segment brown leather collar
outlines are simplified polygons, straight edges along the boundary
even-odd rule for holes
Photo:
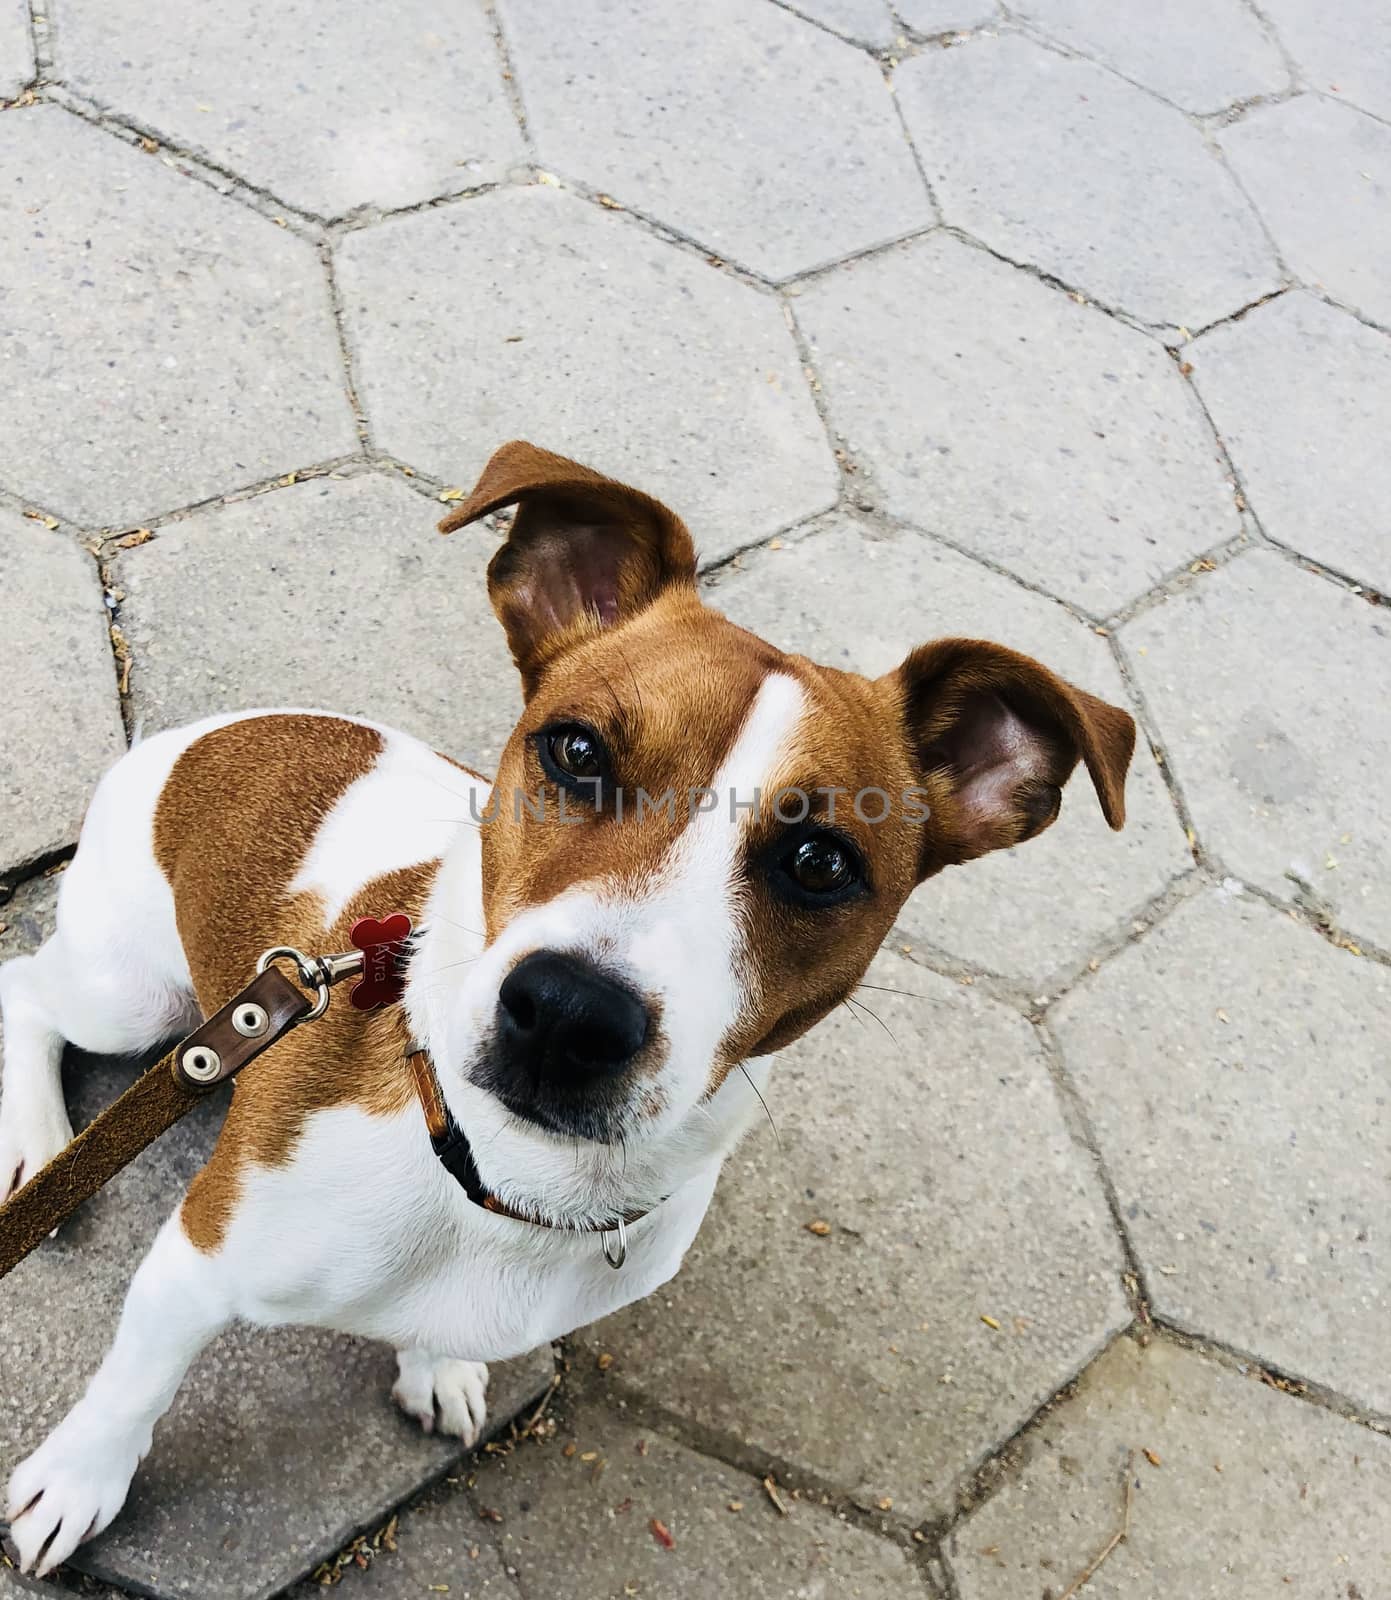
[[[428,1053],[423,1047],[413,1043],[407,1046],[406,1055],[434,1152],[471,1201],[485,1210],[536,1226],[588,1233],[619,1234],[619,1251],[626,1251],[625,1228],[649,1214],[647,1209],[634,1210],[609,1222],[597,1224],[555,1224],[507,1205],[483,1184],[467,1136],[452,1116],[442,1093]],[[622,1265],[621,1253],[616,1261],[606,1237],[605,1254],[611,1265]]]

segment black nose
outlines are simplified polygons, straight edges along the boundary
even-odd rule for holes
[[[581,957],[543,950],[527,956],[515,966],[499,988],[498,1032],[503,1058],[513,1070],[527,1074],[534,1083],[562,1083],[621,1074],[646,1041],[649,1022],[647,1008],[633,992]]]

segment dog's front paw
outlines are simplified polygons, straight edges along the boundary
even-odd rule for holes
[[[7,1510],[11,1538],[18,1549],[20,1570],[44,1576],[69,1557],[80,1543],[106,1528],[122,1507],[135,1471],[150,1441],[112,1436],[82,1417],[80,1405],[13,1473],[8,1487]]]
[[[406,1414],[416,1417],[426,1434],[437,1430],[460,1438],[467,1447],[477,1443],[486,1419],[486,1389],[489,1369],[483,1363],[440,1357],[420,1349],[398,1350],[398,1379],[392,1391],[392,1398]]]
[[[45,1167],[72,1139],[72,1128],[60,1106],[46,1113],[0,1110],[0,1205]]]

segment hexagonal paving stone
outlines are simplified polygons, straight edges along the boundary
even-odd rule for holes
[[[1128,701],[1105,641],[1071,618],[1063,609],[960,556],[911,533],[877,538],[848,521],[777,551],[741,558],[742,571],[722,573],[711,602],[772,642],[844,668],[877,674],[897,665],[909,649],[938,635],[990,637],[1036,656],[1065,677],[1119,705]],[[1072,778],[1058,822],[1037,840],[942,873],[923,886],[905,907],[898,924],[919,944],[1045,989],[1050,977],[1079,963],[1094,943],[1128,923],[1192,859],[1153,760],[1141,739],[1127,789],[1128,821],[1120,835],[1107,828],[1084,772]]]
[[[8,336],[0,384],[0,482],[86,524],[119,526],[357,448],[324,276],[312,245],[54,105],[5,116],[0,132],[0,302]]]
[[[689,522],[703,557],[718,557],[832,505],[839,489],[836,467],[781,309],[774,299],[705,265],[630,221],[544,186],[512,189],[351,234],[341,246],[341,284],[360,359],[361,391],[380,446],[456,484],[470,484],[496,446],[518,435],[619,476],[667,500]]]
[[[126,749],[104,603],[95,563],[70,537],[0,508],[0,637],[4,638],[5,694],[0,703],[0,871],[23,866],[74,842],[91,792],[104,769]]]
[[[877,47],[889,45],[899,32],[886,0],[787,0],[784,8],[798,15],[812,20],[854,42]]]
[[[425,1436],[390,1404],[395,1361],[387,1347],[306,1330],[259,1331],[241,1326],[216,1341],[193,1366],[138,1473],[127,1505],[104,1535],[81,1548],[73,1564],[104,1579],[174,1600],[262,1600],[295,1579],[459,1459],[458,1442]],[[202,1106],[136,1160],[5,1281],[0,1353],[6,1403],[0,1410],[0,1483],[78,1398],[106,1348],[130,1277],[157,1229],[212,1148],[221,1106]],[[548,1350],[491,1369],[491,1423],[500,1430],[549,1383],[553,1363]],[[23,885],[3,912],[0,959],[33,949],[52,928],[53,880]],[[130,1067],[83,1057],[69,1064],[68,1099],[77,1127],[106,1106],[132,1079]]]
[[[1391,1111],[1386,1092],[1386,1019],[1391,1002],[1391,972],[1338,948],[1254,898],[1218,889],[1187,903],[1053,1009],[1052,1026],[1090,1116],[1160,1316],[1351,1395],[1356,1403],[1391,1412],[1391,1375],[1387,1365],[1388,1256],[1380,1225],[1391,1199],[1391,1175],[1370,1155],[1391,1139]]]
[[[1386,120],[1391,120],[1391,13],[1381,0],[1342,0],[1334,7],[1317,0],[1262,0],[1262,13],[1275,26],[1280,38],[1302,67],[1312,88],[1339,96]]]
[[[526,153],[507,99],[484,5],[465,0],[443,7],[421,0],[400,0],[388,8],[363,0],[340,0],[329,10],[311,0],[244,6],[179,6],[165,13],[137,0],[104,0],[103,4],[65,7],[61,20],[61,69],[67,84],[152,126],[184,148],[206,156],[287,203],[326,218],[360,206],[399,207],[499,178]]]
[[[483,525],[441,540],[432,527],[443,507],[380,475],[317,479],[196,514],[160,529],[154,540],[121,555],[118,580],[128,594],[120,616],[133,652],[132,694],[135,713],[150,732],[215,712],[263,705],[307,704],[375,718],[414,734],[463,761],[491,770],[522,707],[518,679],[487,597],[485,569],[497,541]]]
[[[955,239],[937,235],[840,269],[808,286],[796,303],[797,316],[811,339],[833,425],[869,477],[864,489],[895,513],[997,562],[1100,617],[1147,589],[1190,557],[1239,532],[1241,525],[1209,425],[1160,343]]]
[[[26,0],[0,0],[0,101],[16,96],[34,76],[34,68],[29,10]]]
[[[1102,7],[1085,0],[1021,0],[1010,9],[1056,39],[1194,113],[1211,113],[1244,98],[1278,92],[1288,85],[1289,75],[1276,44],[1239,0],[1169,0],[1160,8],[1144,0],[1115,0]]]
[[[1301,277],[1348,306],[1385,325],[1391,325],[1391,276],[1385,268],[1391,249],[1391,128],[1352,108],[1313,94],[1259,109],[1239,123],[1222,131],[1218,138],[1234,168],[1268,224],[1287,265]]]
[[[1088,1600],[1126,1600],[1165,1595],[1220,1600],[1251,1600],[1256,1595],[1373,1599],[1391,1562],[1391,1524],[1383,1513],[1391,1493],[1391,1444],[1374,1433],[1164,1341],[1143,1350],[1124,1338],[1087,1372],[1075,1393],[1023,1441],[1022,1461],[985,1505],[956,1530],[947,1548],[962,1600],[1034,1600],[1039,1594],[1057,1594],[1089,1565],[1122,1523],[1123,1482],[1133,1453],[1130,1531],[1082,1590]]]
[[[926,52],[901,66],[896,76],[900,103],[947,221],[959,225],[1013,260],[1030,263],[1089,295],[1153,325],[1201,327],[1270,292],[1280,284],[1278,270],[1250,207],[1195,128],[1181,115],[1091,63],[1062,57],[1020,36],[981,37],[957,49]]]
[[[1035,1035],[1024,1019],[898,957],[879,956],[866,979],[886,992],[860,991],[878,1020],[841,1008],[776,1062],[766,1098],[781,1144],[763,1127],[727,1163],[710,1215],[674,1284],[578,1335],[584,1349],[613,1354],[612,1379],[694,1423],[784,1460],[872,1505],[887,1493],[897,1514],[915,1519],[948,1509],[957,1481],[1077,1370],[1127,1318],[1119,1251],[1088,1157],[1069,1139]],[[816,1219],[830,1224],[825,1238],[808,1231]]]
[[[503,0],[500,6],[532,130],[543,164],[601,189],[755,271],[777,280],[932,223],[932,209],[876,62],[778,7],[741,0],[709,0],[695,11],[681,0],[573,0],[557,28],[550,0]]]
[[[398,1556],[376,1559],[365,1580],[351,1574],[352,1592],[374,1600],[418,1600],[432,1585],[447,1585],[449,1595],[589,1597],[639,1595],[642,1600],[701,1600],[723,1594],[742,1600],[788,1600],[792,1597],[858,1596],[863,1600],[921,1600],[923,1586],[902,1548],[811,1504],[793,1504],[792,1515],[782,1518],[768,1500],[761,1483],[623,1419],[602,1404],[566,1395],[552,1409],[561,1424],[555,1437],[482,1462],[471,1492],[442,1492],[403,1516],[397,1532]],[[668,1549],[652,1531],[654,1517],[675,1541]],[[480,1507],[500,1517],[495,1529],[481,1518]]]
[[[1254,511],[1270,537],[1341,572],[1391,593],[1391,548],[1386,537],[1386,507],[1391,497],[1391,453],[1386,446],[1386,418],[1391,412],[1391,339],[1305,293],[1285,295],[1233,324],[1214,330],[1185,350],[1196,383],[1239,472]]]
[[[1285,900],[1328,907],[1337,923],[1385,947],[1391,946],[1391,823],[1384,780],[1391,763],[1391,727],[1370,709],[1391,704],[1391,620],[1386,612],[1271,553],[1258,550],[1196,584],[1182,597],[1126,626],[1121,636],[1202,839],[1228,868]]]

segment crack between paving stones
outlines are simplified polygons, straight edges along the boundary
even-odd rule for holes
[[[943,211],[934,186],[928,174],[925,163],[911,132],[892,73],[896,68],[896,63],[894,68],[885,68],[885,80],[894,108],[895,117],[913,163],[924,189],[936,223],[940,224],[943,218]]]
[[[1162,740],[1157,721],[1145,695],[1118,633],[1108,632],[1106,637],[1109,648],[1131,702],[1139,728],[1146,740],[1160,773],[1163,784],[1177,813],[1195,861],[1201,866],[1205,860],[1205,848],[1197,830],[1195,818],[1184,791],[1178,774],[1172,766],[1167,748]]]
[[[1355,576],[1341,572],[1267,534],[1264,538],[1264,547],[1300,568],[1353,595],[1374,607],[1391,606],[1391,597],[1373,585],[1358,580]]]
[[[1295,276],[1290,269],[1269,224],[1235,168],[1228,159],[1227,153],[1216,137],[1217,129],[1204,126],[1201,130],[1205,144],[1242,198],[1257,223],[1282,279],[1288,284]]]
[[[498,60],[499,72],[506,98],[521,135],[524,150],[533,162],[538,157],[512,52],[494,0],[482,0],[482,6]]]
[[[0,922],[6,921],[4,909],[20,889],[44,877],[60,875],[54,869],[68,864],[76,853],[76,842],[58,847],[28,861],[0,870]]]
[[[1380,1436],[1391,1437],[1391,1413],[1383,1413],[1375,1407],[1364,1406],[1332,1387],[1304,1377],[1222,1340],[1196,1332],[1156,1312],[1152,1331],[1163,1341],[1193,1352],[1289,1396]]]
[[[1220,431],[1198,384],[1193,381],[1191,364],[1180,360],[1180,348],[1168,351],[1178,365],[1180,377],[1187,383],[1212,436],[1238,498],[1238,508],[1255,534],[1248,548],[1265,548],[1296,562],[1317,576],[1357,594],[1373,605],[1384,605],[1391,602],[1376,586],[1329,566],[1271,535],[1265,527],[1245,481]],[[1166,579],[1131,603],[1125,620],[1167,597]],[[1287,289],[1266,297],[1202,331],[1237,320],[1252,309],[1291,291]],[[1327,304],[1361,321],[1366,320],[1325,295],[1317,294]],[[1226,565],[1242,552],[1238,550],[1218,565]],[[1368,322],[1368,326],[1391,337],[1391,330],[1384,330]]]
[[[1218,108],[1212,112],[1195,112],[1189,110],[1150,85],[1131,77],[1102,56],[1092,55],[1051,34],[1027,17],[1016,15],[1006,5],[1003,10],[1011,25],[1009,30],[1029,40],[1048,52],[1068,61],[1085,63],[1094,67],[1183,118],[1185,122],[1201,131],[1204,119],[1220,115],[1225,108]]]
[[[394,207],[384,208],[367,201],[338,215],[323,226],[323,238],[334,245],[341,238],[391,222],[479,198],[503,188],[513,186],[514,180],[511,176],[501,179],[490,179]],[[528,184],[533,181],[530,167],[513,169],[525,174]]]
[[[1076,602],[1049,590],[1034,580],[998,563],[994,558],[963,544],[925,524],[889,511],[867,500],[860,500],[846,512],[854,516],[882,535],[889,532],[925,539],[963,557],[1031,594],[1059,607],[1073,620],[1093,632],[1099,632],[1104,626],[1101,614],[1089,612]]]
[[[1077,304],[1094,308],[1135,331],[1162,340],[1162,333],[1171,325],[1147,323],[1120,308],[1098,299],[1088,290],[1072,285],[1036,263],[1020,260],[957,225],[944,220],[941,226],[945,232],[960,242],[980,251],[1008,266],[1032,276],[1049,287],[1065,294]]]
[[[1118,920],[1117,924],[1096,940],[1076,963],[1054,982],[1035,985],[1032,991],[1020,988],[1019,1012],[1031,1023],[1044,1023],[1058,1003],[1073,992],[1087,984],[1119,955],[1148,936],[1152,930],[1167,921],[1177,909],[1212,883],[1211,875],[1192,860],[1132,913]],[[1049,990],[1040,1003],[1034,996],[1036,990]]]
[[[1237,533],[1189,558],[1167,572],[1150,587],[1108,616],[1097,630],[1103,637],[1109,637],[1140,617],[1189,591],[1195,583],[1212,572],[1219,571],[1253,548],[1265,548],[1265,543],[1253,529],[1247,527],[1247,512],[1243,509],[1238,514],[1240,525]]]
[[[1175,909],[1210,881],[1199,867],[1190,863],[1126,918],[1085,948],[1074,963],[1040,979],[999,973],[970,962],[896,924],[880,948],[946,980],[977,989],[988,1000],[1009,1009],[1031,1024],[1042,1021],[1056,1003],[1105,968],[1111,960],[1169,917]]]
[[[1153,1323],[1152,1298],[1145,1273],[1127,1226],[1116,1187],[1084,1099],[1068,1069],[1061,1045],[1044,1017],[1032,1024],[1048,1070],[1065,1124],[1075,1146],[1087,1154],[1100,1183],[1125,1264],[1121,1283],[1134,1324],[1147,1330]]]
[[[851,495],[851,480],[857,471],[844,440],[840,438],[831,417],[824,385],[816,364],[813,347],[797,316],[792,296],[782,292],[777,295],[782,315],[797,357],[801,374],[822,429],[826,444],[836,465],[837,489],[835,500],[829,511],[842,511]]]
[[[298,467],[214,494],[147,518],[131,520],[94,530],[91,537],[101,543],[105,555],[110,542],[136,529],[148,529],[155,533],[199,513],[225,505],[235,504],[305,482],[339,473],[348,476],[370,464],[366,454],[356,452]],[[66,519],[76,528],[88,525]]]
[[[723,255],[712,246],[617,196],[596,188],[564,172],[538,166],[533,170],[532,183],[540,183],[598,206],[611,216],[631,219],[631,224],[659,239],[701,259],[705,264],[735,280],[768,295],[776,296],[780,287],[779,282],[738,261]]]
[[[901,34],[908,42],[903,49],[895,47],[892,52],[900,62],[913,59],[933,49],[943,50],[960,47],[982,37],[996,37],[1009,30],[1009,19],[1003,8],[999,8],[996,16],[983,22],[962,28],[949,28],[930,33],[914,29],[890,5],[890,12]],[[882,62],[891,53],[887,50],[872,51]]]
[[[1236,884],[1244,892],[1318,935],[1336,948],[1355,958],[1391,967],[1391,952],[1373,941],[1364,939],[1340,924],[1333,915],[1333,908],[1313,891],[1303,880],[1289,879],[1295,887],[1288,899],[1215,864],[1212,872],[1220,873],[1222,881]]]
[[[905,231],[893,237],[857,248],[831,260],[800,270],[770,283],[781,294],[796,298],[805,286],[814,284],[825,277],[861,262],[873,260],[882,255],[911,244],[943,229],[939,215],[936,220]]]
[[[176,143],[158,129],[89,96],[71,90],[59,80],[45,84],[44,100],[134,148],[142,148],[142,141],[153,141],[158,149],[142,152],[162,161],[173,173],[204,185],[223,198],[228,199],[302,237],[318,242],[331,221],[279,198],[270,190],[254,184],[232,169]]]
[[[876,59],[879,48],[873,41],[854,38],[838,32],[828,24],[819,19],[800,10],[788,0],[769,0],[770,4],[801,22],[850,48]]]
[[[1255,0],[1238,0],[1249,15],[1253,17],[1267,38],[1275,47],[1279,54],[1291,84],[1297,88],[1303,86],[1302,69],[1286,46],[1276,27],[1260,8]]]
[[[1132,1320],[1102,1339],[1099,1345],[1070,1377],[1053,1389],[1006,1438],[984,1451],[976,1463],[959,1474],[953,1489],[953,1510],[945,1516],[921,1527],[947,1558],[947,1543],[973,1515],[992,1499],[1018,1466],[1020,1446],[1047,1421],[1050,1414],[1073,1398],[1086,1374],[1124,1338],[1147,1339],[1153,1334]]]
[[[597,1402],[612,1414],[618,1401],[623,1419],[755,1482],[761,1491],[761,1479],[771,1476],[790,1506],[803,1504],[910,1552],[922,1548],[913,1531],[921,1526],[900,1515],[857,1504],[851,1492],[815,1471],[753,1444],[727,1430],[683,1416],[626,1379],[617,1369],[600,1378],[582,1369],[588,1354],[576,1351],[568,1392],[582,1402]]]
[[[27,8],[31,43],[36,69],[32,85],[36,88],[45,82],[54,65],[53,51],[54,25],[42,0],[30,0]]]
[[[1241,322],[1251,312],[1304,286],[1293,274],[1286,273],[1288,281],[1280,287],[1270,291],[1226,314],[1194,330],[1186,330],[1189,336],[1175,343],[1164,341],[1168,352],[1176,357],[1189,345],[1215,330]]]
[[[337,274],[334,242],[326,239],[319,244],[318,255],[324,274],[346,396],[352,413],[360,446],[364,453],[370,454],[374,446],[371,424],[362,400],[358,361],[349,336],[346,310]]]

